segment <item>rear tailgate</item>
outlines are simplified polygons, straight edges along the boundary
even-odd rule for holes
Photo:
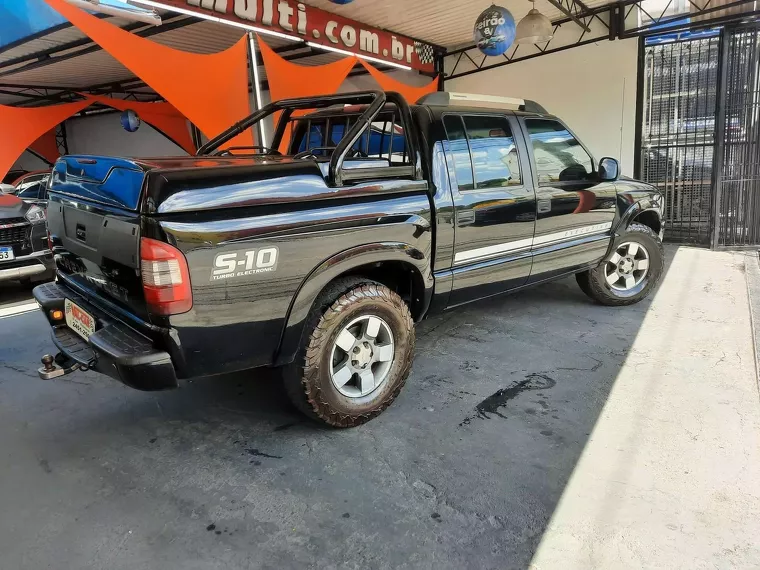
[[[148,317],[139,270],[140,225],[139,208],[141,191],[148,167],[140,162],[126,159],[84,156],[68,156],[59,160],[53,169],[48,210],[48,227],[57,250],[56,262],[59,272],[83,289],[104,296],[144,320]]]

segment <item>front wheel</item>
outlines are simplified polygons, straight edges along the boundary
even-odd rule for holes
[[[284,372],[285,389],[296,407],[311,418],[335,427],[353,427],[363,424],[378,415],[388,407],[398,395],[410,372],[415,340],[413,321],[408,307],[397,294],[381,284],[360,279],[349,279],[336,284],[316,304],[307,324],[303,340],[295,361]]]
[[[611,254],[596,268],[577,274],[576,278],[581,288],[589,297],[602,304],[612,306],[620,306],[634,304],[647,297],[656,286],[662,276],[664,268],[664,250],[658,235],[650,228],[638,223],[632,223],[623,234],[616,237]]]

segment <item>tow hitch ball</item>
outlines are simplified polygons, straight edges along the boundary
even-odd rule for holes
[[[66,358],[59,354],[59,358],[46,354],[41,359],[43,366],[37,370],[41,379],[48,380],[53,379],[80,370],[86,370],[86,368],[75,362]]]

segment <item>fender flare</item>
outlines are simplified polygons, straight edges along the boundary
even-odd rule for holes
[[[338,253],[324,260],[305,277],[295,294],[288,309],[280,339],[279,347],[274,359],[275,365],[280,366],[292,362],[297,352],[308,316],[315,301],[319,295],[330,282],[358,267],[379,262],[401,262],[413,267],[421,281],[424,291],[420,316],[427,311],[432,297],[434,280],[430,263],[430,252],[425,253],[412,245],[400,242],[379,242],[354,247]]]
[[[629,226],[633,219],[642,213],[649,211],[651,211],[655,213],[662,224],[662,214],[657,204],[647,197],[630,205],[622,214],[612,232],[618,235]]]
[[[613,238],[622,234],[632,222],[635,217],[644,212],[651,211],[655,213],[662,224],[662,214],[656,201],[649,198],[645,198],[630,205],[623,213],[620,217],[617,223],[613,228],[612,232]],[[606,256],[611,254],[615,239],[611,239]]]

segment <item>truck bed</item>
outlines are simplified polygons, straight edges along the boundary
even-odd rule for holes
[[[383,244],[398,260],[413,260],[421,279],[431,279],[429,266],[432,244],[431,208],[425,181],[393,180],[360,184],[339,189],[328,187],[317,161],[280,157],[245,158],[197,157],[138,160],[69,155],[56,164],[50,193],[49,224],[52,239],[58,250],[57,265],[63,286],[69,283],[93,306],[107,312],[120,311],[117,317],[171,355],[179,377],[208,375],[285,362],[292,358],[298,341],[287,330],[298,330],[313,300],[311,289],[337,268],[341,254],[371,244]],[[146,237],[178,247],[187,260],[193,300],[191,310],[170,316],[153,315],[144,301],[140,273],[140,242]],[[262,250],[276,257],[276,264],[262,268],[249,266]],[[366,251],[359,256],[367,265],[382,258],[377,251]],[[209,340],[213,339],[213,358],[209,358]],[[233,262],[235,271],[222,272]]]

